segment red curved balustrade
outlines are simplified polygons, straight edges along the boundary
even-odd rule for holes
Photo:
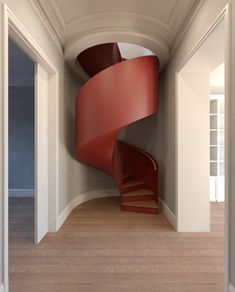
[[[118,133],[130,124],[151,115],[157,111],[158,77],[158,59],[154,56],[148,56],[140,57],[123,61],[117,43],[109,43],[95,46],[84,51],[78,56],[78,60],[87,74],[91,77],[80,90],[77,96],[76,105],[76,153],[77,159],[83,163],[102,170],[113,176],[119,188],[121,197],[121,206],[122,210],[146,213],[158,214],[158,165],[154,158],[143,150],[122,141],[117,140]]]

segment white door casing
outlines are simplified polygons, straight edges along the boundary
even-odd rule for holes
[[[40,77],[36,82],[36,90],[35,102],[36,110],[40,109],[42,111],[36,117],[36,126],[35,130],[39,132],[39,136],[42,140],[38,138],[35,142],[42,143],[42,147],[36,147],[36,160],[35,167],[42,167],[45,172],[41,170],[35,171],[37,182],[42,185],[37,187],[37,204],[39,207],[37,214],[37,223],[42,222],[41,227],[37,227],[37,232],[35,242],[39,242],[48,230],[52,232],[57,230],[58,210],[58,144],[58,113],[59,77],[58,70],[42,49],[38,44],[25,29],[18,19],[14,15],[4,2],[1,5],[0,18],[1,22],[0,29],[0,39],[1,37],[0,52],[1,56],[0,61],[0,111],[1,115],[0,124],[0,129],[2,129],[2,134],[0,138],[0,163],[2,167],[0,170],[0,178],[2,194],[2,202],[0,199],[0,204],[3,223],[2,233],[0,236],[2,247],[2,260],[3,272],[1,276],[3,283],[4,291],[8,292],[8,229],[8,39],[10,35],[14,40],[38,66],[36,74]],[[47,122],[47,113],[48,109],[53,111],[51,118]],[[43,200],[47,199],[46,204],[42,209]],[[49,148],[47,143],[53,147],[53,151],[46,148]],[[47,95],[52,98],[46,100]],[[43,198],[38,196],[43,193]],[[45,97],[39,100],[39,96]],[[47,80],[48,85],[45,86]],[[49,165],[49,171],[47,171]]]
[[[48,88],[48,75],[46,71],[37,63],[35,73],[35,139],[35,203],[35,243],[39,243],[41,241],[48,231],[48,182],[47,184],[48,176],[47,151],[47,110]]]

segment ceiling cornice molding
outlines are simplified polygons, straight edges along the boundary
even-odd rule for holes
[[[65,57],[69,64],[77,74],[78,73],[81,77],[86,78],[82,74],[77,62],[77,55],[84,50],[89,47],[96,45],[100,43],[113,42],[128,42],[139,45],[143,44],[147,48],[157,55],[160,61],[161,69],[163,68],[167,61],[169,57],[169,47],[167,43],[159,37],[160,38],[156,38],[156,35],[147,34],[146,31],[142,31],[138,28],[139,29],[129,28],[131,27],[126,28],[120,27],[122,28],[113,27],[109,26],[109,27],[96,28],[89,31],[87,31],[82,34],[76,35],[71,38],[66,42],[65,47]]]
[[[63,17],[61,12],[58,6],[58,3],[51,0],[47,0],[50,4],[53,9],[54,12],[58,22],[62,30],[65,30],[66,26],[66,24]]]
[[[28,0],[31,5],[36,13],[39,17],[43,25],[46,29],[47,30],[56,46],[62,55],[63,55],[63,40],[56,30],[55,29],[44,10],[44,9],[41,5],[39,0]]]
[[[190,26],[194,18],[201,7],[205,1],[206,0],[199,0],[194,2],[186,18],[182,24],[180,28],[172,41],[171,47],[170,49],[170,53],[172,56],[178,46],[181,42],[186,33]]]
[[[67,2],[63,0],[60,4],[55,0],[30,0],[38,3],[48,22],[56,33],[64,47],[65,57],[73,67],[76,57],[74,54],[74,43],[77,47],[77,54],[81,53],[81,48],[85,49],[93,45],[103,42],[117,41],[118,42],[130,42],[147,48],[154,52],[160,58],[161,64],[165,64],[167,60],[166,56],[170,57],[170,50],[174,50],[178,45],[191,22],[191,18],[197,13],[195,11],[204,0],[177,0],[172,7],[172,12],[163,23],[160,19],[149,14],[143,14],[140,10],[136,12],[132,11],[106,11],[96,12],[96,10],[84,10],[87,14],[81,16],[80,12],[68,15],[66,13]],[[72,54],[74,58],[73,64],[71,58]],[[78,1],[76,9],[79,7],[79,0]],[[162,61],[159,55],[164,56]],[[81,9],[85,7],[81,6]]]
[[[131,27],[135,26],[150,32],[155,32],[163,38],[168,42],[170,37],[170,32],[165,24],[159,21],[152,17],[141,14],[130,12],[104,12],[102,13],[96,13],[77,18],[67,23],[66,28],[66,35],[63,39],[66,41],[74,35],[81,33],[93,27],[112,27]]]
[[[170,18],[169,25],[168,23],[168,28],[171,32],[170,39],[171,44],[183,24],[181,22],[181,24],[179,28],[178,21],[179,19],[183,19],[185,18],[185,10],[189,12],[187,13],[191,13],[192,6],[195,4],[195,0],[187,0],[189,1],[182,0],[178,0],[175,7],[174,12]],[[183,23],[186,21],[184,19],[184,22]]]

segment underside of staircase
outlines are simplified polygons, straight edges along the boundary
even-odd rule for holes
[[[159,214],[158,195],[158,166],[156,161],[150,154],[139,148],[124,141],[119,141],[117,137],[121,130],[134,122],[144,118],[153,114],[157,111],[158,91],[158,68],[159,64],[156,56],[148,56],[140,57],[123,61],[117,43],[108,43],[95,46],[87,49],[78,56],[78,61],[86,73],[91,77],[82,87],[77,95],[76,104],[76,155],[78,160],[90,166],[100,169],[113,176],[120,191],[121,210],[127,211],[151,214]]]

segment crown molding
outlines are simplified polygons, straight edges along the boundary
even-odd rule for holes
[[[86,78],[81,73],[77,59],[78,54],[84,50],[100,43],[115,42],[125,42],[139,45],[144,44],[144,46],[156,54],[159,59],[160,63],[160,70],[163,69],[169,57],[169,48],[168,43],[164,42],[164,40],[159,37],[156,37],[156,34],[151,34],[148,32],[133,28],[114,27],[105,27],[97,28],[87,31],[82,34],[76,35],[71,38],[66,42],[65,47],[65,58],[72,69],[83,78]]]
[[[28,0],[31,5],[36,13],[39,17],[43,25],[46,29],[50,35],[54,43],[62,55],[64,54],[63,45],[63,41],[62,37],[54,27],[49,19],[42,6],[40,3],[40,0]]]
[[[46,27],[50,27],[63,45],[66,58],[73,67],[76,67],[76,56],[83,50],[90,46],[104,42],[116,41],[121,42],[129,42],[146,47],[155,53],[159,57],[162,69],[166,63],[170,55],[170,50],[172,54],[185,34],[194,16],[197,12],[204,0],[190,0],[185,3],[185,0],[178,0],[174,6],[167,22],[163,22],[152,16],[140,13],[123,11],[95,12],[74,18],[66,22],[57,1],[53,0],[29,0],[35,3],[38,9],[43,16]],[[77,55],[74,54],[74,49],[75,42],[77,47]],[[186,12],[187,16],[183,23],[181,19],[185,17]],[[71,60],[72,54],[75,59]],[[161,60],[161,55],[164,58]],[[181,24],[179,29],[179,24]],[[80,40],[80,45],[78,40]]]
[[[171,33],[170,32],[170,36],[169,40],[171,44],[180,29],[185,21],[185,20],[194,8],[195,2],[199,2],[198,1],[192,0],[184,1],[186,0],[178,0],[175,7],[174,12],[170,18],[170,20],[168,24],[168,28]],[[180,27],[179,24],[179,19],[184,19],[184,21],[184,22],[180,24]],[[186,18],[185,15],[185,10],[187,13]]]
[[[118,28],[122,27],[123,28],[130,29],[134,27],[147,32],[155,33],[158,35],[168,43],[170,36],[170,31],[168,30],[168,26],[156,19],[152,17],[141,14],[130,12],[103,12],[99,13],[89,14],[88,15],[74,19],[66,24],[66,30],[64,38],[65,42],[67,41],[75,35],[83,34],[85,32],[95,28],[112,28],[110,27]]]
[[[205,1],[206,0],[200,0],[198,1],[194,1],[194,2],[186,18],[182,24],[180,28],[172,41],[170,49],[170,54],[172,55],[175,51],[178,46],[181,42],[183,38],[188,30],[194,18],[201,7]]]
[[[48,1],[50,4],[54,12],[58,22],[60,26],[60,28],[63,32],[64,31],[66,27],[66,23],[65,22],[62,14],[58,6],[58,2],[56,2],[52,0],[48,0]]]

